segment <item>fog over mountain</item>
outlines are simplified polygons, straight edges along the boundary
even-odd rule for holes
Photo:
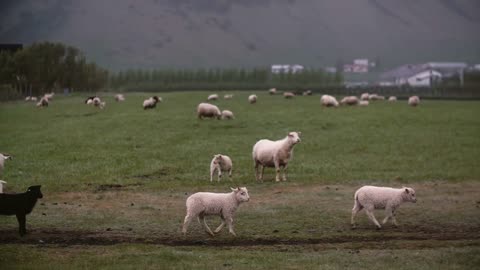
[[[133,68],[240,66],[264,66],[276,63],[294,63],[317,67],[336,64],[339,59],[348,62],[355,58],[379,59],[383,67],[391,67],[396,65],[429,61],[464,61],[480,64],[480,1],[476,0],[261,0],[87,0],[80,1],[66,0],[32,0],[18,1],[2,0],[0,4],[0,43],[21,43],[28,44],[38,41],[58,41],[81,48],[88,58],[114,70]]]

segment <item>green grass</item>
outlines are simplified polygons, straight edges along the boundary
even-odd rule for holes
[[[8,182],[6,191],[22,192],[28,185],[41,184],[45,196],[26,220],[31,234],[21,240],[16,233],[17,224],[14,217],[0,217],[0,268],[117,268],[157,268],[163,264],[166,268],[244,269],[261,268],[313,269],[375,269],[384,268],[407,269],[468,269],[478,264],[480,219],[478,195],[480,191],[480,101],[423,101],[417,109],[407,106],[405,100],[396,103],[376,102],[367,107],[321,108],[318,96],[285,99],[260,93],[257,105],[248,105],[246,92],[235,92],[234,100],[218,100],[216,104],[235,113],[235,121],[196,120],[195,108],[209,93],[203,92],[162,93],[163,101],[156,109],[144,111],[141,106],[142,100],[152,94],[129,94],[125,103],[116,103],[106,94],[107,107],[103,111],[83,104],[83,96],[55,97],[49,108],[39,110],[31,102],[0,103],[0,152],[12,153],[14,160],[7,160],[2,178]],[[238,237],[234,238],[225,230],[214,238],[208,237],[197,223],[193,221],[186,240],[180,234],[187,196],[196,191],[212,191],[225,192],[235,185],[247,186],[252,200],[238,209],[235,226]],[[349,220],[354,190],[364,184],[399,186],[406,185],[417,189],[418,204],[405,204],[400,210],[398,217],[400,228],[388,226],[377,232],[363,213],[358,216],[359,230],[350,230]],[[296,146],[289,170],[289,182],[274,183],[274,169],[266,169],[264,183],[255,182],[251,151],[253,144],[261,138],[280,139],[293,130],[302,132],[302,142]],[[209,161],[217,152],[229,155],[234,163],[233,181],[209,182]],[[211,216],[208,221],[214,228],[220,220]],[[112,184],[121,184],[121,188],[108,188]],[[383,213],[378,210],[377,219],[383,219]],[[196,240],[205,245],[197,247]],[[33,262],[22,260],[29,257]]]

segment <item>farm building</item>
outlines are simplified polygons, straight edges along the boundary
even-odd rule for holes
[[[282,64],[284,65],[272,65],[271,68],[271,73],[277,74],[284,73],[298,73],[303,71],[304,70],[304,66],[296,64],[292,65],[286,64]]]
[[[406,85],[414,87],[430,87],[441,82],[443,78],[447,78],[456,76],[460,76],[460,84],[463,84],[463,71],[469,66],[465,63],[459,62],[430,62],[422,64],[407,64],[386,72],[380,76],[380,84],[401,86]]]

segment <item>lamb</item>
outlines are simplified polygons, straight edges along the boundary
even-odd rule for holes
[[[25,101],[30,101],[31,100],[31,96],[27,96],[25,99]]]
[[[224,119],[234,119],[234,115],[233,112],[232,112],[229,110],[223,110],[221,114],[221,118]]]
[[[305,96],[308,96],[313,94],[311,90],[307,90],[303,92],[304,97]]]
[[[101,109],[104,109],[105,105],[106,107],[106,102],[104,101],[100,101],[102,100],[98,97],[95,97],[93,100],[93,104],[96,108],[97,107]]]
[[[270,88],[272,89],[268,89],[270,90],[268,91],[270,95],[275,95],[277,93],[277,89],[275,88]]]
[[[290,92],[284,92],[283,94],[284,98],[288,99],[292,99],[295,95],[294,93]]]
[[[347,96],[343,98],[340,103],[343,105],[357,105],[359,101],[357,97],[355,96]]]
[[[43,198],[43,195],[40,190],[41,186],[40,185],[36,186],[30,186],[25,193],[15,194],[0,194],[0,215],[16,215],[19,225],[19,232],[20,236],[24,236],[27,233],[26,228],[26,215],[31,213],[38,199]]]
[[[280,182],[280,169],[283,168],[283,175],[282,180],[286,182],[287,178],[286,175],[288,163],[293,158],[293,149],[296,144],[300,142],[301,132],[289,132],[285,138],[281,140],[273,141],[266,139],[259,140],[253,147],[252,155],[255,166],[255,175],[257,181],[263,181],[263,173],[265,167],[275,167],[276,171],[276,181]],[[259,174],[259,166],[260,167],[260,173]]]
[[[54,92],[50,92],[52,93],[48,93],[44,94],[44,98],[48,99],[49,100],[53,99],[53,98],[55,94]]]
[[[364,208],[369,219],[376,225],[377,229],[381,229],[381,226],[374,216],[373,211],[375,209],[385,209],[386,215],[382,223],[384,224],[391,218],[393,226],[398,226],[395,217],[396,211],[403,202],[416,202],[415,191],[411,188],[407,187],[399,188],[368,186],[363,186],[355,192],[354,199],[354,206],[352,210],[351,224],[352,228],[356,228],[355,219],[356,214]]]
[[[116,95],[115,96],[115,101],[120,102],[125,101],[125,98],[123,94],[118,94]]]
[[[322,95],[321,99],[320,99],[322,106],[331,107],[338,107],[339,103],[338,102],[335,98],[335,97],[328,95]]]
[[[368,106],[369,105],[369,101],[367,100],[360,100],[358,105],[361,106]]]
[[[378,94],[370,94],[368,98],[368,99],[373,101],[374,100],[378,100],[379,98]]]
[[[229,156],[218,154],[213,156],[213,158],[210,165],[210,180],[212,183],[214,173],[217,172],[218,176],[217,181],[220,181],[222,176],[222,172],[228,172],[229,176],[230,179],[232,175],[232,161]]]
[[[218,98],[218,94],[211,94],[213,95],[209,95],[207,99],[209,101],[211,101],[218,100],[219,96]]]
[[[417,96],[413,96],[409,97],[408,101],[408,105],[415,107],[418,105],[419,105],[420,101],[420,98]]]
[[[206,232],[213,236],[214,236],[214,232],[218,234],[227,223],[229,231],[232,235],[237,236],[233,229],[233,219],[236,211],[242,202],[248,202],[250,198],[246,187],[238,187],[236,188],[231,188],[232,192],[230,193],[220,193],[200,192],[193,194],[186,199],[186,214],[182,230],[183,234],[186,235],[188,226],[195,217],[197,217],[199,222],[203,222]],[[216,215],[221,217],[222,222],[213,233],[208,226],[204,218],[209,215]]]
[[[33,96],[31,97],[31,101],[36,102],[37,101],[37,97]]]
[[[388,101],[393,102],[397,101],[397,97],[394,96],[390,96],[388,99]]]
[[[227,100],[232,99],[233,98],[233,94],[226,94],[225,96],[224,94],[224,99]]]
[[[148,109],[152,109],[155,108],[157,103],[162,101],[162,99],[156,96],[154,96],[149,98],[145,100],[144,99],[143,106],[144,110]]]
[[[12,159],[12,156],[7,154],[4,154],[0,153],[0,173],[2,173],[3,172],[5,160]]]
[[[7,183],[8,182],[6,182],[2,180],[0,180],[0,194],[3,193],[3,185]]]
[[[368,100],[369,98],[369,93],[362,93],[360,97],[360,100]]]
[[[251,94],[248,98],[249,103],[252,104],[256,103],[257,99],[257,96],[252,94],[252,96]]]
[[[88,105],[92,105],[93,104],[93,100],[96,98],[99,98],[96,96],[91,96],[87,98],[84,103]]]
[[[221,117],[221,113],[220,109],[216,106],[208,103],[200,103],[197,107],[197,116],[199,119],[203,119],[203,117],[206,117],[211,118],[215,117],[218,119],[222,118]]]
[[[48,107],[49,105],[49,100],[47,98],[43,97],[42,97],[38,103],[35,105],[38,107]]]

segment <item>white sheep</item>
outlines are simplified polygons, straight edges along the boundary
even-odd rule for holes
[[[419,105],[420,101],[420,98],[417,96],[413,96],[409,97],[408,101],[408,105],[415,107],[418,105]]]
[[[228,100],[233,98],[233,94],[225,94],[224,97],[224,99]]]
[[[217,181],[221,181],[222,173],[224,172],[228,172],[229,177],[231,179],[233,166],[231,158],[228,156],[220,154],[216,154],[218,155],[214,155],[213,159],[211,160],[210,169],[210,179],[211,183],[213,180],[213,176],[217,171],[218,175]]]
[[[218,100],[219,97],[218,94],[211,94],[213,95],[209,95],[207,99],[207,100],[211,101],[214,100]]]
[[[93,103],[93,99],[87,99],[86,104],[88,105],[92,105]]]
[[[370,94],[368,98],[368,100],[373,100],[371,101],[378,100],[379,99],[379,95],[375,93],[374,94]]]
[[[339,102],[343,105],[357,105],[359,101],[359,99],[355,96],[347,96],[345,97]]]
[[[229,110],[223,110],[221,114],[221,118],[224,119],[234,119],[234,115],[233,112],[232,112]]]
[[[49,102],[48,98],[42,97],[38,103],[35,105],[38,107],[47,107],[49,106]]]
[[[252,104],[256,103],[257,99],[257,96],[253,94],[249,96],[248,99],[249,103]]]
[[[184,235],[186,235],[188,227],[192,220],[193,220],[196,216],[199,222],[203,222],[206,232],[213,236],[214,236],[214,232],[218,234],[227,223],[229,231],[232,235],[236,236],[236,235],[233,229],[233,221],[235,213],[240,204],[244,202],[248,202],[250,198],[246,187],[239,187],[237,188],[231,188],[232,192],[228,193],[220,193],[200,192],[193,194],[186,199],[186,214],[183,225],[182,231]],[[216,215],[221,217],[222,222],[213,233],[205,221],[205,216]]]
[[[290,92],[284,92],[283,94],[284,98],[288,99],[292,99],[295,95],[294,93]]]
[[[31,100],[31,96],[27,96],[25,99],[25,101],[30,101]]]
[[[393,225],[397,226],[395,215],[396,215],[396,211],[403,202],[416,202],[415,191],[411,188],[406,187],[400,188],[381,187],[371,186],[363,186],[355,192],[354,199],[354,206],[352,210],[351,224],[352,228],[356,228],[355,219],[356,214],[364,208],[368,217],[376,226],[379,230],[381,226],[374,216],[373,211],[375,209],[385,209],[386,215],[382,223],[384,224],[391,218]]]
[[[54,92],[50,92],[52,93],[48,93],[44,94],[44,99],[45,97],[48,101],[52,100],[55,94]]]
[[[335,97],[328,95],[322,95],[320,101],[322,106],[331,107],[338,107],[339,104]]]
[[[152,109],[156,107],[156,105],[158,102],[162,102],[162,98],[160,97],[154,96],[149,98],[145,100],[144,99],[143,106],[144,110],[148,109]]]
[[[392,102],[397,101],[397,97],[395,96],[390,96],[388,99],[388,101]]]
[[[270,90],[268,91],[270,95],[275,95],[277,93],[277,89],[275,88],[270,88],[272,89],[268,89]]]
[[[7,183],[8,182],[6,182],[2,180],[0,180],[0,194],[3,193],[3,185]]]
[[[9,154],[4,154],[0,153],[0,173],[2,173],[4,168],[5,160],[12,159],[12,156],[8,155]]]
[[[119,94],[115,95],[115,101],[119,102],[124,101],[125,101],[125,98],[123,94]]]
[[[358,104],[360,106],[368,106],[369,105],[369,101],[367,100],[360,100]]]
[[[31,101],[37,102],[36,101],[38,100],[37,97],[33,96],[31,97]]]
[[[221,113],[220,109],[216,106],[208,103],[200,103],[197,107],[197,116],[200,120],[201,119],[204,117],[212,118],[216,117],[218,119],[222,118],[221,117]]]
[[[360,97],[360,100],[369,100],[369,93],[362,93]]]
[[[312,95],[314,93],[310,90],[307,90],[303,92],[303,95],[306,96]]]
[[[280,169],[283,168],[283,175],[282,180],[286,182],[287,178],[286,175],[288,163],[293,157],[293,149],[296,144],[300,142],[301,132],[289,132],[287,136],[284,139],[273,141],[266,139],[259,140],[253,147],[252,155],[255,166],[255,175],[257,181],[263,181],[263,173],[265,167],[275,167],[276,171],[276,182],[280,181]],[[259,166],[260,170],[260,175],[259,172]]]

